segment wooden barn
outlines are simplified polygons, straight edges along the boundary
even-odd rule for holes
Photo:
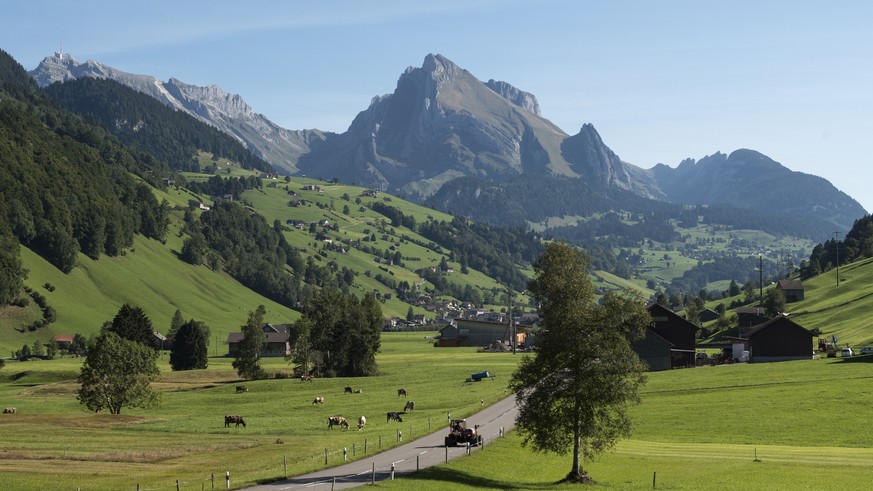
[[[780,315],[747,330],[742,338],[733,338],[734,343],[743,343],[745,348],[750,354],[750,362],[767,362],[812,359],[814,351],[813,342],[813,334],[784,315]]]
[[[455,322],[456,326],[448,325],[441,330],[438,345],[442,347],[472,346],[482,347],[490,345],[496,341],[501,341],[509,344],[512,337],[512,330],[508,323],[456,318]],[[520,344],[525,342],[525,334],[523,328],[516,327],[516,342]]]
[[[747,330],[752,327],[765,322],[769,319],[766,314],[766,310],[762,307],[746,306],[735,308],[735,312],[737,315],[739,336],[744,337]]]
[[[695,366],[696,342],[696,334],[700,327],[678,315],[670,309],[656,303],[647,307],[654,323],[650,328],[661,337],[668,341],[672,344],[672,367],[691,367]]]
[[[285,324],[264,324],[262,328],[266,335],[266,339],[261,351],[261,356],[270,357],[286,356],[290,354],[290,350],[289,335],[288,331],[289,325]],[[228,346],[228,351],[227,356],[235,356],[239,349],[239,343],[245,338],[241,332],[229,333],[227,340]]]
[[[666,370],[672,368],[673,351],[674,345],[669,341],[658,334],[653,329],[647,328],[644,338],[634,342],[631,347],[636,352],[640,359],[646,363],[650,371],[655,371]]]
[[[790,303],[800,301],[804,299],[804,287],[801,280],[791,280],[786,279],[778,281],[777,288],[782,291],[785,298],[786,303]]]

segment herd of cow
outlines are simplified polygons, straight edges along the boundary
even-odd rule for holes
[[[406,413],[415,409],[415,405],[414,401],[407,400],[402,412],[391,411],[386,413],[387,417],[386,422],[394,421],[398,422],[402,422],[401,415]],[[328,418],[328,429],[338,426],[348,430],[350,426],[346,418],[339,416],[332,416]],[[236,415],[225,415],[225,427],[229,427],[232,423],[238,428],[241,424],[245,429],[246,423],[242,416]],[[358,394],[362,393],[362,389],[355,389],[348,386],[344,388],[344,393],[349,394]],[[362,430],[366,424],[366,417],[362,415],[358,419],[358,430]],[[324,396],[316,396],[311,404],[324,404],[325,400]],[[397,390],[398,397],[402,396],[407,397],[407,391],[404,387]],[[237,393],[247,392],[248,388],[241,385],[236,387]],[[313,381],[311,376],[300,377],[302,381]],[[15,412],[15,408],[6,408],[3,413]]]

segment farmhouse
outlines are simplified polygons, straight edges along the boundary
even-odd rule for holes
[[[65,350],[69,349],[72,344],[73,340],[73,335],[63,334],[59,334],[54,336],[53,340],[59,349],[63,349]]]
[[[674,344],[669,341],[651,329],[647,327],[644,338],[636,341],[632,345],[632,349],[636,352],[640,359],[646,363],[650,371],[657,371],[670,369],[672,366]]]
[[[762,307],[743,306],[745,307],[739,307],[735,309],[738,319],[738,325],[741,337],[743,336],[743,332],[748,328],[752,327],[767,321],[766,310]]]
[[[778,281],[777,288],[782,291],[785,298],[786,303],[790,303],[800,301],[804,299],[804,288],[801,280],[791,280],[786,279]]]
[[[750,361],[757,362],[769,362],[808,359],[813,358],[813,334],[784,315],[780,315],[745,331],[744,336],[729,338],[733,344],[735,353],[739,350],[748,350],[750,355]]]
[[[261,351],[261,356],[270,357],[286,356],[290,354],[290,347],[288,330],[289,326],[286,324],[268,324],[261,326],[266,335],[266,339]],[[227,340],[228,346],[228,351],[227,356],[235,356],[239,350],[239,346],[244,337],[240,331],[233,333],[229,333]]]
[[[469,319],[458,318],[454,320],[457,326],[449,324],[441,330],[438,343],[439,347],[456,346],[485,346],[490,345],[496,341],[505,341],[508,345],[512,337],[512,331],[508,323],[484,321]],[[526,335],[523,328],[516,328],[516,342],[520,344],[525,342]]]
[[[647,307],[654,322],[650,329],[673,345],[671,349],[672,367],[694,366],[696,347],[696,334],[699,329],[697,325],[685,319],[669,309],[656,303]]]

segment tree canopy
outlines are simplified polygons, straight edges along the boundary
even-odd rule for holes
[[[200,321],[196,321],[192,319],[181,325],[175,335],[169,361],[173,370],[182,370],[203,369],[207,368],[208,360],[208,326],[204,323]]]
[[[112,414],[120,414],[124,407],[150,407],[158,403],[158,396],[149,383],[159,375],[159,370],[156,364],[157,352],[139,343],[123,338],[113,332],[106,331],[89,343],[87,356],[78,377],[79,387],[78,400],[89,409],[96,412],[107,410]]]
[[[594,289],[587,275],[588,261],[585,255],[565,244],[551,242],[534,265],[534,278],[529,285],[529,292],[540,305],[539,314],[544,327],[536,340],[537,351],[535,356],[526,356],[512,377],[510,385],[515,392],[519,407],[517,427],[525,445],[539,451],[566,454],[572,450],[573,461],[568,480],[579,482],[591,481],[580,464],[582,459],[588,459],[613,446],[618,439],[630,433],[631,423],[627,413],[629,405],[638,401],[638,389],[645,381],[643,364],[631,348],[631,342],[642,337],[652,320],[641,299],[633,295],[607,294],[600,303],[595,302]]]
[[[266,312],[265,306],[261,305],[254,311],[249,313],[247,323],[242,328],[243,339],[239,344],[239,348],[232,365],[241,377],[253,380],[261,379],[266,377],[265,371],[260,365],[261,350],[266,340],[266,335],[262,327],[264,323],[264,316]]]
[[[107,330],[115,333],[124,338],[135,341],[150,347],[154,346],[154,333],[151,321],[140,307],[136,307],[126,303],[121,307],[109,326]]]

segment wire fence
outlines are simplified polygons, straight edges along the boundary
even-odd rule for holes
[[[270,463],[256,469],[243,469],[220,466],[206,476],[143,484],[139,482],[132,483],[128,489],[132,491],[193,491],[197,490],[206,491],[236,489],[261,483],[288,480],[290,475],[300,474],[294,469],[305,468],[306,472],[322,470],[371,457],[381,452],[430,434],[441,428],[447,428],[453,416],[448,412],[446,419],[439,418],[439,422],[429,417],[426,424],[406,426],[389,434],[368,434],[342,447],[324,448],[323,453],[302,456],[294,454],[290,466],[288,454],[284,452]],[[378,466],[374,462],[368,472],[309,481],[293,477],[289,486],[281,486],[286,491],[301,488],[320,490],[332,489],[338,484],[348,483],[365,484],[394,479],[398,475],[414,472],[422,468],[445,462],[460,455],[469,455],[506,434],[503,426],[487,434],[481,433],[483,443],[479,446],[434,447],[418,454],[414,459],[409,458]],[[478,403],[455,409],[462,413],[485,406],[486,399],[482,399]],[[76,491],[88,491],[106,486],[81,486],[76,487]],[[444,452],[438,459],[434,456],[440,452]],[[360,436],[358,432],[348,434]]]

